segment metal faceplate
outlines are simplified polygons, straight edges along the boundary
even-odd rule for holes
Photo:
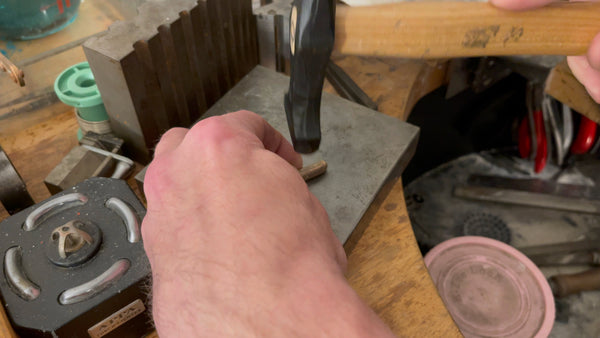
[[[320,201],[328,213],[334,233],[342,243],[345,243],[384,184],[391,178],[399,177],[415,151],[419,131],[417,127],[333,95],[324,92],[322,99],[321,114],[322,139],[320,148],[316,153],[303,156],[305,166],[323,159],[328,163],[327,173],[313,180],[308,183],[310,190]],[[284,94],[288,87],[290,78],[258,65],[207,112],[204,118],[241,110],[250,110],[260,115],[289,140],[289,135],[283,103]]]

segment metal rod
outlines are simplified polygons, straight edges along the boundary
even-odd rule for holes
[[[25,86],[24,77],[24,72],[20,69],[5,56],[0,52],[0,69],[8,73],[8,74],[14,82],[18,84],[22,87]]]
[[[454,195],[459,197],[476,200],[526,206],[586,213],[595,214],[600,214],[600,201],[596,201],[582,198],[572,198],[546,194],[497,188],[480,186],[466,185],[461,185],[454,188]]]

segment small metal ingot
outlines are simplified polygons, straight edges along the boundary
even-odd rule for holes
[[[312,179],[322,175],[326,172],[327,168],[327,162],[323,160],[317,162],[310,165],[306,166],[299,170],[300,174],[306,182]]]

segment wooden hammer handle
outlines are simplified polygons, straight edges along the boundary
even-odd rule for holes
[[[562,297],[584,291],[599,290],[600,288],[600,268],[595,268],[580,273],[574,274],[557,275],[550,278],[550,281],[552,285],[553,293],[558,297]]]
[[[336,18],[336,36],[335,50],[343,54],[370,55],[417,58],[442,58],[497,55],[537,54],[552,55],[580,55],[585,53],[593,37],[600,32],[600,3],[558,3],[534,10],[517,12],[498,9],[489,3],[473,2],[402,2],[391,4],[367,7],[338,6]]]

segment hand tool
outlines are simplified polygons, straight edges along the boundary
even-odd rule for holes
[[[572,114],[571,110],[567,105],[559,103],[559,102],[553,99],[547,94],[545,94],[542,104],[544,116],[547,116],[550,122],[552,139],[553,138],[556,151],[556,161],[557,165],[562,166],[567,155],[568,151],[571,146],[573,135],[573,129]],[[560,105],[562,108],[556,106]]]
[[[124,181],[105,178],[92,178],[16,214],[0,223],[6,236],[0,236],[0,249],[4,273],[1,277],[0,292],[7,315],[18,334],[24,337],[102,337],[107,335],[117,337],[141,336],[153,330],[147,308],[147,278],[150,273],[150,266],[145,255],[139,227],[146,210]]]
[[[475,93],[481,92],[511,74],[516,73],[528,79],[530,83],[527,93],[527,105],[528,111],[525,118],[521,120],[518,131],[519,154],[523,159],[529,158],[534,165],[534,172],[540,172],[543,167],[544,159],[553,161],[561,167],[568,152],[572,136],[572,121],[568,107],[564,107],[561,117],[561,104],[542,91],[547,86],[546,81],[551,70],[564,59],[564,56],[530,55],[524,56],[490,57],[453,59],[450,63],[450,78],[446,95],[447,99],[467,89]]]
[[[527,93],[527,100],[528,114],[522,121],[519,127],[519,152],[522,158],[530,158],[534,160],[534,172],[539,173],[545,168],[548,157],[548,140],[546,132],[546,128],[544,122],[544,113],[542,109],[542,87],[536,83],[529,83]]]
[[[325,75],[330,84],[334,87],[337,93],[344,98],[357,103],[374,110],[378,109],[377,104],[371,100],[371,99],[350,77],[344,70],[332,61],[330,61],[327,66]]]
[[[585,116],[581,116],[581,120],[579,126],[577,135],[574,140],[571,146],[571,154],[584,154],[590,151],[596,139],[597,124]]]
[[[552,253],[541,255],[527,255],[537,266],[563,266],[584,265],[599,266],[600,264],[600,248],[596,247],[596,251],[591,250],[589,251],[580,251],[568,253]]]
[[[291,50],[289,91],[285,96],[285,108],[291,139],[296,151],[302,153],[311,153],[318,149],[321,137],[320,120],[321,97],[326,70],[334,44],[335,0],[296,0],[292,5],[290,21],[290,46]]]
[[[580,273],[555,275],[549,278],[549,283],[554,295],[557,297],[563,297],[585,291],[600,290],[600,268],[595,268]]]
[[[545,208],[595,214],[600,214],[600,199],[594,198],[598,194],[592,191],[593,187],[582,186],[567,184],[562,184],[536,179],[516,179],[479,175],[471,175],[467,184],[456,185],[453,192],[454,196],[475,200]]]
[[[518,248],[522,253],[530,257],[552,255],[564,254],[576,252],[581,252],[592,251],[600,249],[600,245],[598,244],[597,233],[592,232],[586,235],[587,239],[569,242],[564,242],[531,246]]]
[[[598,235],[597,231],[593,231],[585,235],[585,239],[569,242],[563,242],[523,247],[518,248],[521,252],[529,257],[538,266],[578,265],[600,265],[600,246],[597,239]]]
[[[323,76],[331,50],[346,54],[428,58],[444,58],[470,56],[531,54],[581,55],[586,52],[591,40],[600,29],[600,24],[597,19],[600,12],[600,3],[561,3],[533,11],[511,12],[498,9],[487,3],[449,2],[436,3],[405,2],[368,7],[356,7],[338,6],[337,14],[330,1],[308,0],[296,0],[292,5],[290,21],[291,72],[290,89],[285,98],[290,134],[297,151],[310,152],[317,150],[320,140],[319,117],[320,93],[323,83]],[[538,152],[538,169],[542,166],[543,154]],[[335,42],[332,46],[331,34],[335,34]],[[305,16],[310,13],[310,19]]]

